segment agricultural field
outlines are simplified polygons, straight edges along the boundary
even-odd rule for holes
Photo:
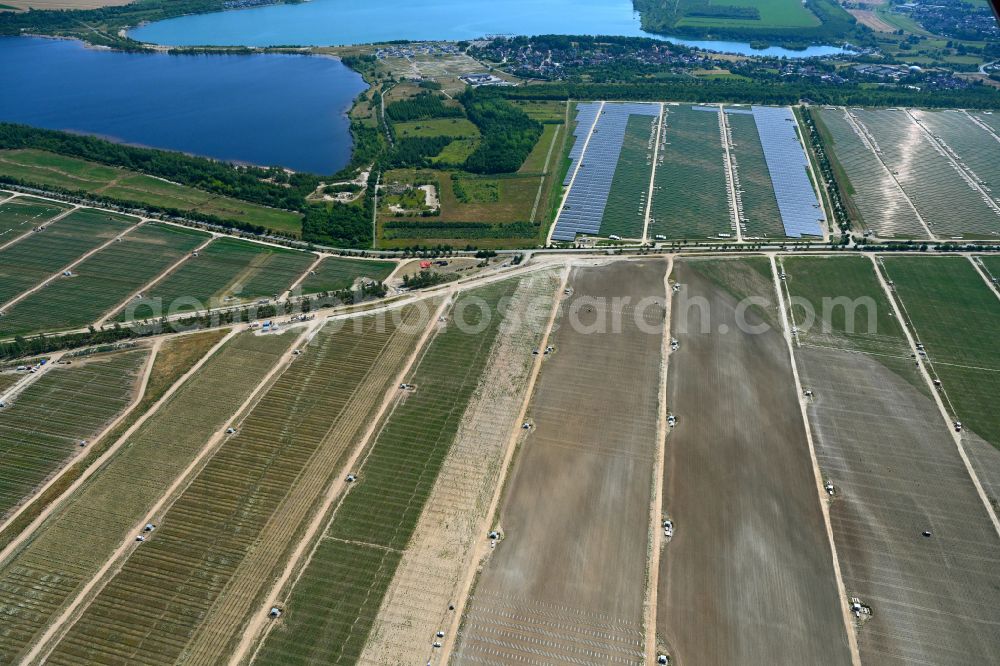
[[[1000,282],[1000,256],[994,255],[990,255],[978,257],[980,265],[986,272],[988,277],[993,284],[996,285]]]
[[[912,110],[911,115],[931,132],[946,149],[990,192],[994,200],[1000,199],[1000,164],[993,158],[1000,149],[1000,138],[992,127],[984,123],[980,124],[967,112],[958,110],[940,111]]]
[[[0,373],[0,393],[1,393],[7,390],[22,379],[23,375],[12,371]]]
[[[983,280],[966,257],[885,257],[881,261],[886,277],[894,281],[894,289],[917,339],[924,345],[933,375],[942,381],[947,406],[963,424],[964,429],[1000,448],[1000,415],[995,407],[995,396],[1000,394],[1000,352],[991,333],[1000,330],[1000,303],[995,292]]]
[[[524,352],[537,347],[551,315],[560,279],[556,272],[547,272],[522,279],[510,300],[509,311],[519,314],[502,324],[477,390],[473,393],[436,482],[384,598],[359,664],[406,663],[423,655],[431,661],[434,649],[427,639],[451,623],[454,615],[447,607],[462,594],[467,569],[485,543],[483,529],[513,433],[518,431],[518,418],[529,389],[529,377],[538,357]]]
[[[824,479],[835,486],[828,508],[847,595],[859,597],[873,612],[856,624],[862,663],[992,663],[1000,656],[1000,642],[989,626],[1000,596],[997,570],[998,537],[923,380],[915,372],[900,322],[885,314],[890,307],[869,258],[851,257],[824,258],[797,257],[783,260],[789,292],[815,303],[821,294],[875,300],[878,304],[878,334],[848,333],[844,318],[831,319],[830,333],[818,340],[808,333],[794,352],[804,386],[814,392],[807,406],[819,466]],[[895,368],[886,358],[902,363]],[[865,418],[844,418],[851,413]],[[927,529],[932,537],[920,536]]]
[[[787,275],[783,285],[789,298],[791,323],[798,329],[797,340],[802,346],[821,347],[866,354],[926,393],[926,384],[914,367],[910,349],[903,334],[902,324],[894,315],[891,304],[876,279],[875,266],[867,257],[844,256],[823,258],[805,257],[785,257],[778,266]]]
[[[826,145],[826,152],[840,186],[840,192],[850,215],[881,237],[928,238],[928,233],[917,211],[897,183],[889,167],[879,158],[870,139],[847,110],[829,107],[813,113],[821,137]]]
[[[766,238],[780,238],[786,235],[779,211],[776,197],[754,117],[748,114],[732,113],[725,117],[730,128],[733,145],[731,153],[741,190],[742,212],[745,219],[745,237]]]
[[[56,365],[7,402],[0,412],[0,489],[0,519],[33,493],[34,489],[68,460],[81,450],[80,441],[90,443],[112,420],[133,402],[140,376],[148,355],[147,351],[130,351],[73,360],[71,365]]]
[[[519,108],[532,118],[544,123],[561,123],[565,121],[566,117],[566,103],[561,101],[528,100],[512,102]]]
[[[395,261],[385,261],[336,257],[326,257],[303,281],[300,287],[303,294],[327,292],[351,288],[360,277],[380,282],[384,281],[398,265]]]
[[[210,237],[207,233],[156,223],[146,223],[123,237],[120,242],[111,245],[80,263],[74,270],[72,277],[60,277],[7,310],[0,322],[0,337],[86,327],[119,305],[131,295]]]
[[[855,110],[851,109],[851,113],[863,130],[872,136],[883,160],[932,232],[939,237],[1000,238],[1000,212],[995,204],[984,203],[983,196],[973,184],[975,177],[955,167],[946,149],[923,128],[906,110]],[[982,143],[986,145],[994,140],[987,136]],[[955,215],[955,211],[962,211],[962,215]]]
[[[231,653],[247,615],[258,611],[255,602],[287,561],[286,553],[334,478],[341,479],[344,460],[380,404],[417,338],[406,326],[426,324],[426,315],[412,307],[401,316],[400,325],[369,316],[342,327],[330,324],[318,333],[239,425],[239,433],[227,440],[162,518],[148,542],[136,550],[48,658],[52,664],[84,664],[107,660],[133,661],[138,654],[149,663],[173,663],[182,653],[193,662],[218,663]]]
[[[224,328],[177,336],[163,341],[155,355],[144,392],[133,406],[111,430],[87,447],[85,452],[59,474],[57,478],[15,517],[8,521],[0,532],[0,549],[4,548],[47,507],[84,474],[87,468],[110,447],[175,383],[227,333]]]
[[[358,477],[336,508],[311,560],[285,599],[286,611],[279,624],[269,632],[258,655],[259,663],[333,663],[358,660],[401,554],[406,549],[458,431],[467,405],[481,381],[502,321],[496,310],[501,299],[514,293],[519,282],[510,279],[465,293],[446,315],[449,320],[459,316],[479,333],[472,336],[453,324],[437,330],[406,382],[416,388],[401,394],[356,472]],[[467,298],[483,298],[487,307],[468,307]]]
[[[46,626],[58,617],[59,611],[83,590],[119,547],[134,541],[132,531],[145,520],[160,521],[160,516],[149,513],[196,457],[203,454],[211,439],[228,426],[242,403],[252,395],[257,386],[281,358],[286,358],[297,334],[291,331],[281,335],[237,335],[215,354],[156,411],[133,432],[96,476],[77,490],[29,535],[21,548],[5,554],[0,564],[0,605],[5,609],[4,622],[0,627],[0,663],[20,662],[30,650],[43,647],[38,643]]]
[[[804,28],[820,26],[820,21],[806,5],[795,0],[729,0],[705,3],[697,0],[681,0],[677,10],[681,17],[676,23],[677,27],[726,28]],[[757,11],[757,18],[742,17],[733,9],[752,9]],[[705,8],[717,10],[710,13]]]
[[[618,235],[624,238],[643,238],[647,199],[659,117],[631,115],[628,120],[622,145],[600,227],[600,236]]]
[[[427,245],[447,244],[464,247],[470,243],[479,247],[506,247],[537,244],[539,214],[532,219],[536,199],[540,200],[537,211],[546,211],[548,191],[537,175],[512,175],[480,176],[459,172],[404,169],[389,171],[383,175],[383,183],[435,183],[440,206],[440,214],[427,217],[398,215],[392,213],[388,207],[390,202],[380,195],[377,225],[379,249],[401,248],[420,244]]]
[[[464,616],[455,663],[523,664],[545,657],[545,663],[644,663],[643,619],[658,416],[666,263],[659,259],[574,269],[568,284],[573,294],[563,306],[557,332],[549,342],[555,350],[543,363],[540,378],[526,416],[532,428],[524,437],[505,488],[495,528],[503,535],[483,567]],[[628,295],[632,302],[620,303],[613,298]],[[635,307],[644,298],[648,307]]]
[[[8,243],[25,233],[30,231],[69,209],[69,207],[58,203],[23,197],[19,197],[0,205],[0,246]],[[0,195],[1,199],[7,195]]]
[[[555,156],[555,147],[559,145],[557,141],[565,126],[561,124],[546,124],[543,129],[543,134],[520,168],[518,173],[523,175],[528,174],[538,175],[547,173],[547,167],[553,166],[553,156]]]
[[[226,197],[139,173],[40,150],[27,149],[23,150],[0,150],[0,174],[15,177],[31,183],[100,195],[126,201],[211,215],[224,219],[262,226],[275,231],[298,236],[301,231],[301,214],[293,212],[275,209]]]
[[[138,223],[136,219],[89,209],[80,209],[43,230],[0,251],[0,308],[17,296],[56,274],[88,252],[95,249]]]
[[[270,299],[286,291],[309,267],[315,260],[315,255],[305,252],[247,242],[230,238],[218,238],[163,278],[118,316],[119,321],[142,319],[187,312],[194,312],[264,298]]]
[[[851,664],[848,640],[815,478],[810,459],[787,347],[780,329],[772,274],[766,258],[741,260],[683,260],[676,262],[673,276],[682,293],[675,299],[671,330],[680,347],[670,355],[667,408],[678,420],[668,435],[665,456],[663,514],[674,521],[675,535],[663,546],[658,582],[657,642],[680,663],[712,663]],[[684,301],[697,297],[707,302],[709,328],[705,330],[702,307],[682,307]],[[756,297],[756,306],[742,313],[745,324],[741,326],[736,306],[746,297]]]
[[[480,135],[478,128],[466,118],[433,118],[427,119],[392,123],[398,138],[445,136],[460,139],[478,139]]]
[[[651,214],[655,222],[651,224],[649,235],[663,235],[670,239],[716,237],[719,233],[732,233],[732,220],[729,212],[723,148],[721,141],[718,114],[694,110],[688,106],[667,106],[665,108],[665,118],[655,175]]]

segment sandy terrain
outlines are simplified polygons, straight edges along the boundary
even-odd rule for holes
[[[511,302],[512,310],[530,314],[531,322],[509,322],[501,329],[479,388],[471,399],[442,470],[382,604],[379,614],[359,664],[425,664],[432,656],[435,632],[448,626],[452,614],[447,607],[458,599],[467,564],[476,544],[487,539],[483,527],[512,432],[518,432],[517,417],[527,396],[527,384],[535,357],[526,352],[537,346],[539,334],[550,314],[553,294],[561,281],[555,272],[527,278],[519,286]],[[530,307],[548,301],[550,308]]]
[[[873,10],[851,9],[847,11],[856,18],[859,22],[877,32],[894,32],[896,28],[882,19]]]
[[[660,560],[657,633],[678,664],[850,664],[851,659],[831,555],[785,341],[779,329],[752,336],[736,328],[736,299],[694,268],[693,262],[675,262],[675,276],[689,297],[703,296],[711,309],[711,333],[699,334],[700,309],[674,307],[672,327],[680,349],[671,355],[668,380],[669,408],[679,421],[667,439],[664,510],[674,521],[676,532]],[[764,291],[765,282],[746,280],[739,288],[768,299],[765,313],[747,312],[747,323],[757,324],[774,309],[775,296]]]
[[[522,444],[500,511],[499,527],[504,535],[481,575],[464,621],[455,663],[524,664],[644,663],[643,602],[657,419],[665,261],[649,260],[575,269],[569,280],[573,295],[566,305],[553,338],[554,354],[544,362],[539,383],[527,414],[534,427]],[[575,307],[583,325],[622,312],[622,331],[585,333],[569,325]],[[644,312],[652,332],[641,332],[635,322],[633,304],[612,304],[611,297],[655,298],[660,302]],[[604,302],[586,301],[584,297],[609,298]]]
[[[809,410],[821,469],[838,489],[831,505],[831,518],[847,591],[872,607],[873,615],[858,630],[862,662],[884,664],[924,663],[945,664],[979,664],[1000,662],[1000,635],[996,610],[1000,605],[1000,542],[953,443],[932,402],[906,381],[866,355],[802,347],[795,352],[804,380],[816,393]],[[929,539],[920,535],[925,529],[933,534]]]

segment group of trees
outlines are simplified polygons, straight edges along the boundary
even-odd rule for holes
[[[645,100],[672,100],[682,102],[702,102],[708,100],[716,102],[787,105],[806,100],[819,104],[854,106],[907,106],[933,108],[973,108],[1000,109],[1000,97],[995,89],[984,86],[974,86],[966,89],[922,91],[904,88],[870,87],[854,84],[836,84],[810,81],[766,82],[728,78],[720,79],[702,79],[686,78],[659,82],[635,82],[626,84],[610,83],[606,84],[562,82],[544,85],[500,88],[484,93],[514,99],[564,100],[568,99]]]
[[[478,128],[482,137],[477,148],[467,159],[464,166],[467,171],[484,174],[504,173],[517,171],[525,160],[541,136],[543,129],[541,123],[529,117],[525,112],[501,98],[491,95],[480,94],[477,90],[469,88],[461,98],[468,117]]]
[[[458,106],[446,105],[438,94],[430,92],[422,92],[412,97],[396,101],[386,106],[386,115],[392,120],[398,122],[436,118],[455,118],[464,116],[462,108]]]

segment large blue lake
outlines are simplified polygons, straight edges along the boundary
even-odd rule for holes
[[[304,4],[268,6],[242,10],[186,16],[154,23],[131,30],[130,37],[152,43],[183,46],[200,45],[338,45],[372,43],[399,39],[418,40],[463,40],[494,34],[537,35],[542,34],[578,34],[660,37],[642,32],[639,17],[629,0],[374,0],[368,2],[354,0],[313,0]],[[836,47],[814,46],[801,52],[775,47],[755,51],[743,43],[669,39],[675,42],[714,50],[757,55],[783,56],[792,58],[827,55],[842,51]]]
[[[285,55],[168,56],[164,54],[132,54],[87,48],[75,41],[14,37],[0,39],[0,120],[48,128],[95,134],[127,143],[177,150],[224,160],[265,165],[279,165],[298,170],[331,174],[346,165],[350,158],[351,140],[346,112],[354,99],[366,86],[360,76],[332,57]]]

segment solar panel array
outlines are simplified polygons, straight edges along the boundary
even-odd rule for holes
[[[795,119],[792,110],[786,107],[767,107],[753,106],[752,111],[776,197],[781,218],[786,234],[790,237],[800,237],[804,235],[820,235],[825,217],[807,172],[807,158],[797,136]]]
[[[585,138],[592,128],[594,120],[601,107],[600,103],[582,103],[577,106],[576,126],[574,130],[574,136],[575,140],[569,154],[571,162],[570,167],[564,180],[564,186],[568,186],[576,169],[577,162],[582,154],[585,143]]]
[[[621,151],[629,115],[659,116],[660,105],[639,103],[605,104],[597,121],[569,193],[558,219],[552,236],[553,240],[573,241],[578,233],[596,234],[599,230],[610,189]],[[579,122],[574,150],[583,144],[579,133],[581,127],[589,128],[589,123]],[[591,110],[580,105],[578,115]],[[590,115],[591,122],[595,116]]]

